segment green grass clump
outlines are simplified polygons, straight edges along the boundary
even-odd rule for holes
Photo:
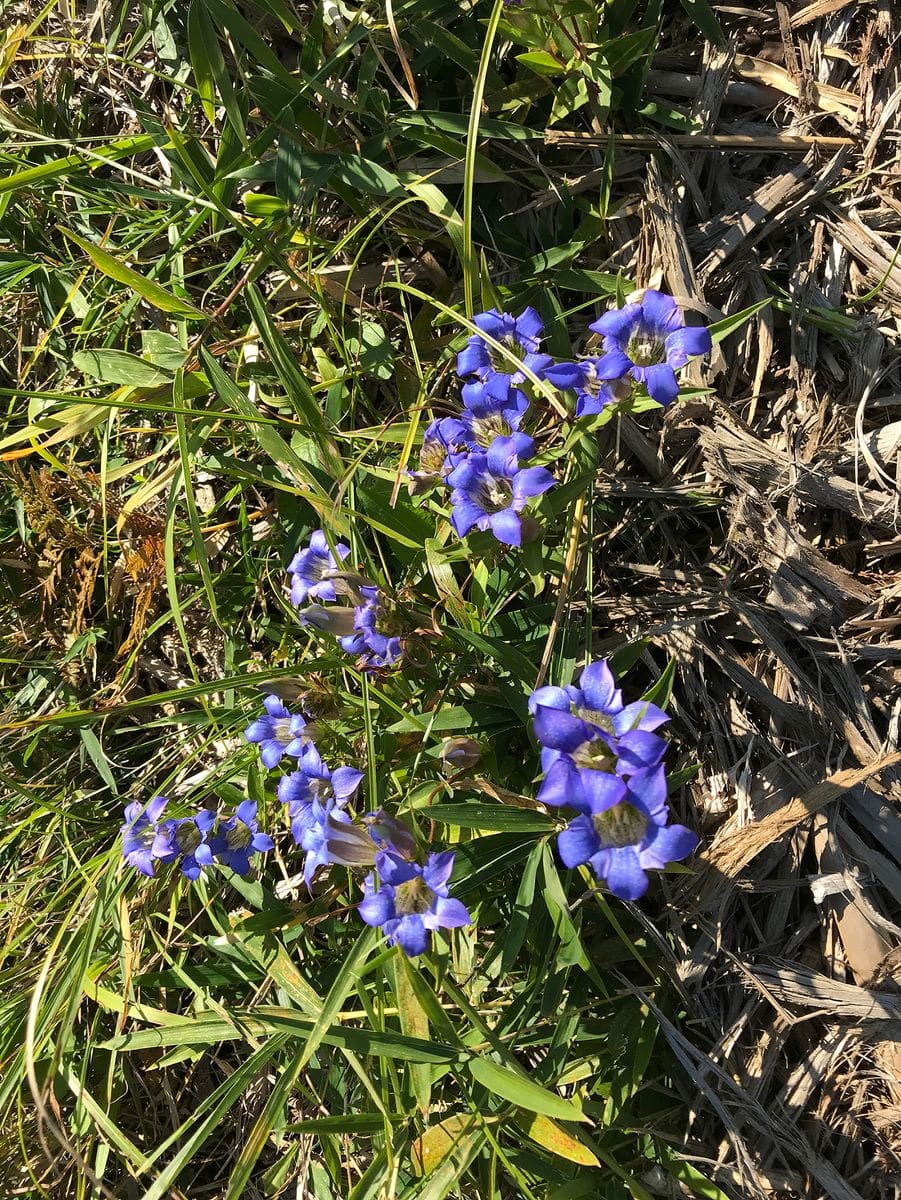
[[[542,510],[550,535],[513,555],[484,535],[465,547],[447,525],[445,496],[410,497],[404,481],[429,418],[456,403],[453,364],[475,310],[539,308],[553,353],[566,356],[597,310],[632,287],[604,266],[615,209],[612,146],[597,189],[572,191],[558,177],[552,206],[530,203],[548,181],[539,142],[548,124],[591,128],[636,112],[661,21],[659,3],[461,8],[414,1],[387,9],[195,0],[106,9],[83,21],[52,6],[7,28],[0,58],[6,147],[0,157],[0,393],[6,401],[0,569],[9,594],[3,660],[3,990],[0,1041],[3,1187],[24,1196],[377,1198],[647,1196],[641,1176],[660,1169],[707,1196],[719,1194],[672,1149],[681,1111],[654,1009],[679,1018],[666,937],[649,914],[626,908],[557,865],[550,843],[556,822],[533,804],[538,762],[526,702],[538,678],[563,683],[595,652],[595,555],[618,512],[590,490],[608,428],[580,428],[551,456],[559,481]],[[424,843],[456,849],[455,890],[475,922],[409,962],[358,921],[359,877],[334,867],[308,892],[290,880],[301,867],[269,776],[241,735],[267,690],[300,700],[323,725],[329,760],[366,764],[366,804],[402,814]],[[320,525],[350,545],[355,563],[384,586],[412,631],[402,669],[366,675],[330,641],[301,628],[285,593],[285,564]],[[194,886],[166,869],[147,882],[123,866],[117,834],[124,804],[162,793],[181,811],[253,798],[277,845],[261,873],[243,879],[216,867]],[[481,741],[482,761],[462,780],[441,767],[444,739],[463,734]],[[643,645],[606,646],[622,671],[640,661]],[[709,37],[718,30],[706,3],[687,7]],[[663,123],[687,129],[689,117],[670,110]]]

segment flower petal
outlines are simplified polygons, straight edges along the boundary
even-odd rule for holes
[[[337,800],[345,800],[354,794],[363,778],[363,773],[353,768],[346,766],[337,767],[332,773],[331,782]]]
[[[404,915],[390,936],[409,957],[414,957],[426,951],[429,945],[429,933],[425,926],[421,917],[417,914]]]
[[[426,884],[435,891],[443,891],[446,887],[454,866],[455,851],[446,851],[441,853],[430,854],[427,863],[422,872],[423,878]]]
[[[637,771],[628,782],[629,797],[630,803],[637,803],[649,815],[654,819],[654,814],[666,808],[667,787],[664,766],[658,766],[652,769]]]
[[[515,499],[522,499],[539,495],[551,488],[556,482],[552,473],[544,467],[529,467],[518,471],[513,481],[513,493]]]
[[[587,739],[586,725],[582,720],[569,712],[568,707],[565,711],[555,708],[539,707],[535,714],[534,725],[536,737],[541,744],[570,754],[583,742]]]
[[[490,473],[496,476],[513,476],[518,470],[519,465],[514,443],[510,436],[494,438],[486,453],[487,468]]]
[[[584,384],[588,370],[584,364],[572,362],[556,363],[546,368],[544,374],[546,379],[555,387],[559,389],[577,389]]]
[[[519,516],[511,508],[490,515],[488,522],[496,539],[504,544],[519,547],[522,539],[521,522]]]
[[[653,731],[670,720],[669,716],[657,706],[646,701],[635,701],[624,708],[614,717],[614,730],[620,736],[634,729]]]
[[[561,756],[547,771],[537,795],[538,801],[549,806],[560,807],[566,805],[573,807],[581,807],[576,801],[584,795],[579,784],[578,771],[569,760]]]
[[[599,840],[591,818],[585,815],[579,815],[558,835],[557,845],[560,858],[564,865],[571,868],[586,863],[599,849]]]
[[[358,912],[361,918],[368,926],[381,926],[394,915],[394,893],[392,888],[381,888],[381,889],[365,897],[358,906]]]
[[[481,509],[463,493],[457,493],[462,499],[454,501],[450,519],[452,525],[460,537],[465,537],[474,526],[487,517],[486,513]]]
[[[592,813],[599,813],[607,810],[623,800],[626,795],[626,784],[616,775],[589,769],[580,772],[580,782],[589,806]]]
[[[634,304],[628,304],[620,308],[609,310],[588,327],[591,331],[616,340],[618,342],[627,342],[643,317],[641,306]]]
[[[434,907],[434,912],[423,913],[423,922],[427,929],[444,928],[448,929],[462,927],[472,923],[471,915],[461,901],[447,897],[438,897]]]
[[[640,304],[643,317],[643,324],[647,326],[649,330],[658,335],[670,334],[684,326],[684,317],[681,310],[672,296],[649,288],[645,293]]]
[[[606,879],[608,889],[623,900],[635,900],[644,894],[648,886],[648,879],[640,864],[637,851],[632,847],[621,847],[609,851]]]
[[[694,831],[682,825],[670,825],[668,826],[652,826],[649,832],[649,840],[641,847],[640,858],[642,867],[661,869],[669,862],[679,861],[689,856],[697,847],[699,839]]]
[[[710,353],[712,349],[712,340],[708,328],[701,326],[691,326],[670,334],[665,340],[666,361],[674,370],[685,366],[691,357],[702,356]]]
[[[569,712],[570,707],[570,699],[566,691],[562,688],[554,686],[544,686],[532,691],[528,701],[528,710],[533,715],[539,707],[549,707]]]
[[[480,337],[471,337],[464,349],[457,355],[457,374],[463,377],[472,374],[482,374],[491,369],[485,342]]]
[[[533,307],[529,306],[515,319],[514,325],[516,334],[527,350],[532,351],[537,348],[538,340],[545,329],[541,316]]]
[[[650,366],[644,369],[644,383],[650,397],[665,408],[678,397],[679,389],[675,374],[672,367],[665,363]]]
[[[616,687],[615,679],[605,659],[588,665],[583,671],[578,684],[585,696],[588,708],[605,713],[618,710],[622,705],[621,694]]]
[[[656,767],[661,761],[667,749],[667,742],[656,735],[640,730],[628,732],[617,740],[616,747],[620,762],[618,768],[622,775],[648,768]]]
[[[602,380],[613,380],[623,378],[632,368],[633,364],[622,349],[612,349],[599,358],[596,370],[598,378]]]
[[[269,737],[264,740],[261,745],[261,759],[263,763],[267,768],[271,769],[277,766],[285,751],[284,745],[276,739]]]

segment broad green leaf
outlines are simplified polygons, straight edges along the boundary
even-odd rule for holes
[[[600,1161],[590,1149],[561,1126],[546,1116],[536,1113],[519,1112],[514,1119],[516,1123],[532,1141],[555,1154],[580,1165],[592,1167],[600,1167]]]
[[[556,76],[566,73],[566,65],[546,51],[529,51],[524,53],[516,55],[516,60],[535,73],[542,76]]]
[[[194,319],[206,319],[203,312],[188,301],[178,297],[121,262],[107,251],[68,229],[62,227],[59,231],[83,250],[98,269],[109,277],[134,291],[151,305],[163,311]]]
[[[113,349],[77,351],[72,358],[74,366],[90,378],[134,388],[158,386],[172,381],[172,373],[130,353]]]
[[[559,1120],[586,1122],[589,1118],[570,1101],[546,1089],[525,1076],[521,1076],[485,1057],[473,1057],[465,1065],[473,1079],[494,1094],[520,1108]]]

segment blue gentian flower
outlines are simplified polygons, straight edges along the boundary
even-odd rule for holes
[[[506,381],[491,391],[481,381],[464,385],[461,390],[464,407],[458,417],[444,418],[441,423],[442,436],[453,445],[463,445],[472,450],[486,450],[498,436],[511,438],[519,458],[528,458],[534,451],[534,440],[520,430],[521,423],[529,407],[528,397],[520,389],[512,387]],[[456,459],[452,465],[462,460]]]
[[[609,385],[598,376],[598,365],[601,360],[596,357],[588,357],[578,361],[553,364],[545,369],[544,376],[552,385],[562,390],[571,390],[576,393],[577,401],[575,414],[577,418],[597,414],[617,399]]]
[[[309,546],[297,552],[287,568],[291,578],[291,601],[297,607],[309,599],[333,602],[337,597],[333,579],[334,573],[342,571],[339,559],[343,561],[350,553],[350,548],[339,542],[336,547],[338,559],[330,550],[323,531],[317,530],[311,536]]]
[[[419,471],[407,471],[412,495],[419,494],[442,482],[454,463],[452,452],[459,439],[451,435],[456,434],[456,424],[446,424],[454,419],[448,418],[436,418],[429,425],[425,431],[419,457]]]
[[[668,814],[666,782],[663,767],[634,774],[627,782],[610,777],[605,796],[597,797],[587,812],[578,816],[558,836],[558,850],[562,861],[568,868],[588,863],[599,880],[604,880],[609,890],[622,899],[635,900],[645,893],[648,887],[647,870],[664,868],[668,862],[683,860],[697,847],[698,839],[694,832],[681,825],[667,825]]]
[[[154,859],[161,859],[160,853],[154,854],[154,847],[159,831],[159,821],[168,802],[165,796],[156,796],[147,802],[136,801],[125,808],[125,821],[120,828],[123,857],[127,864],[148,877],[154,877]],[[162,849],[167,858],[174,858],[167,847],[158,844],[157,849]]]
[[[316,803],[329,808],[333,805],[342,809],[356,791],[363,777],[362,772],[348,766],[339,766],[333,771],[327,766],[315,746],[310,746],[300,761],[298,770],[282,777],[277,788],[279,800],[288,805],[295,841],[301,845],[301,834],[308,822],[310,808]]]
[[[450,473],[447,482],[454,490],[451,497],[452,509],[451,522],[461,538],[474,527],[480,530],[490,530],[500,542],[520,547],[522,538],[520,513],[530,498],[541,494],[554,485],[554,478],[548,470],[542,467],[521,468],[513,438],[498,437],[494,440],[486,452],[473,452]]]
[[[493,310],[474,316],[473,321],[477,328],[509,349],[526,368],[539,378],[551,360],[550,356],[539,353],[540,336],[543,331],[543,323],[535,308],[527,307],[518,317]],[[503,390],[511,385],[523,384],[527,376],[479,335],[468,338],[466,346],[458,355],[457,370],[461,378],[475,374],[491,389],[497,389],[498,398],[503,399]]]
[[[292,714],[276,695],[267,695],[263,702],[266,713],[252,722],[247,728],[244,735],[248,742],[260,744],[261,758],[265,766],[271,769],[276,766],[284,754],[298,758],[312,739],[312,727],[301,714]]]
[[[400,638],[386,634],[377,627],[381,608],[379,589],[375,586],[364,586],[359,588],[363,602],[354,608],[354,633],[340,638],[340,644],[347,653],[362,656],[362,668],[386,667],[395,663],[403,654]]]
[[[389,852],[379,854],[376,863],[379,875],[378,884],[373,873],[366,877],[363,887],[365,894],[358,911],[364,922],[372,927],[381,926],[390,944],[398,944],[408,956],[416,956],[428,950],[430,931],[442,928],[451,929],[471,924],[471,916],[463,904],[449,896],[448,882],[453,868],[454,852],[431,854],[425,867],[405,860]]]
[[[318,801],[299,810],[292,820],[292,833],[298,845],[306,851],[303,872],[304,881],[309,889],[318,866],[333,864],[356,867],[371,865],[376,861],[377,849],[368,833],[353,823],[350,816],[332,801],[320,803]]]
[[[706,327],[686,327],[683,313],[672,297],[648,288],[639,303],[628,303],[622,308],[610,310],[589,327],[592,331],[602,335],[605,354],[599,361],[596,371],[601,380],[614,380],[628,376],[645,386],[649,396],[663,406],[670,404],[679,395],[675,371],[685,366],[689,358],[709,353],[712,348],[711,335]]]
[[[529,698],[529,709],[534,715],[535,734],[542,746],[542,768],[546,775],[538,796],[542,802],[551,805],[570,805],[587,812],[591,806],[591,788],[598,786],[593,777],[599,774],[627,775],[659,765],[666,751],[667,743],[652,732],[668,721],[668,716],[657,706],[645,701],[637,701],[625,706],[607,662],[601,661],[584,668],[579,686],[538,688]]]
[[[154,856],[163,861],[179,860],[179,868],[185,877],[194,882],[199,877],[203,868],[213,865],[213,854],[209,836],[218,815],[213,811],[205,809],[190,817],[179,819],[170,819],[160,824],[153,850]]]
[[[271,838],[263,832],[259,831],[257,819],[257,806],[255,802],[248,800],[238,805],[232,817],[220,823],[218,831],[211,841],[212,854],[239,875],[246,875],[251,869],[250,859],[253,854],[265,852],[272,849],[274,844]]]

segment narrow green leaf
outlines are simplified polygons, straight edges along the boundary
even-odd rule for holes
[[[473,1079],[494,1094],[518,1107],[556,1119],[583,1122],[589,1121],[586,1115],[570,1101],[488,1058],[474,1057],[465,1064]]]
[[[508,805],[472,803],[468,804],[435,804],[424,810],[430,819],[445,825],[488,831],[517,831],[522,833],[535,832],[551,832],[555,827],[554,819],[540,812],[513,807]]]
[[[72,357],[73,365],[90,378],[129,387],[155,387],[171,382],[173,373],[125,351],[110,349],[77,351]]]

